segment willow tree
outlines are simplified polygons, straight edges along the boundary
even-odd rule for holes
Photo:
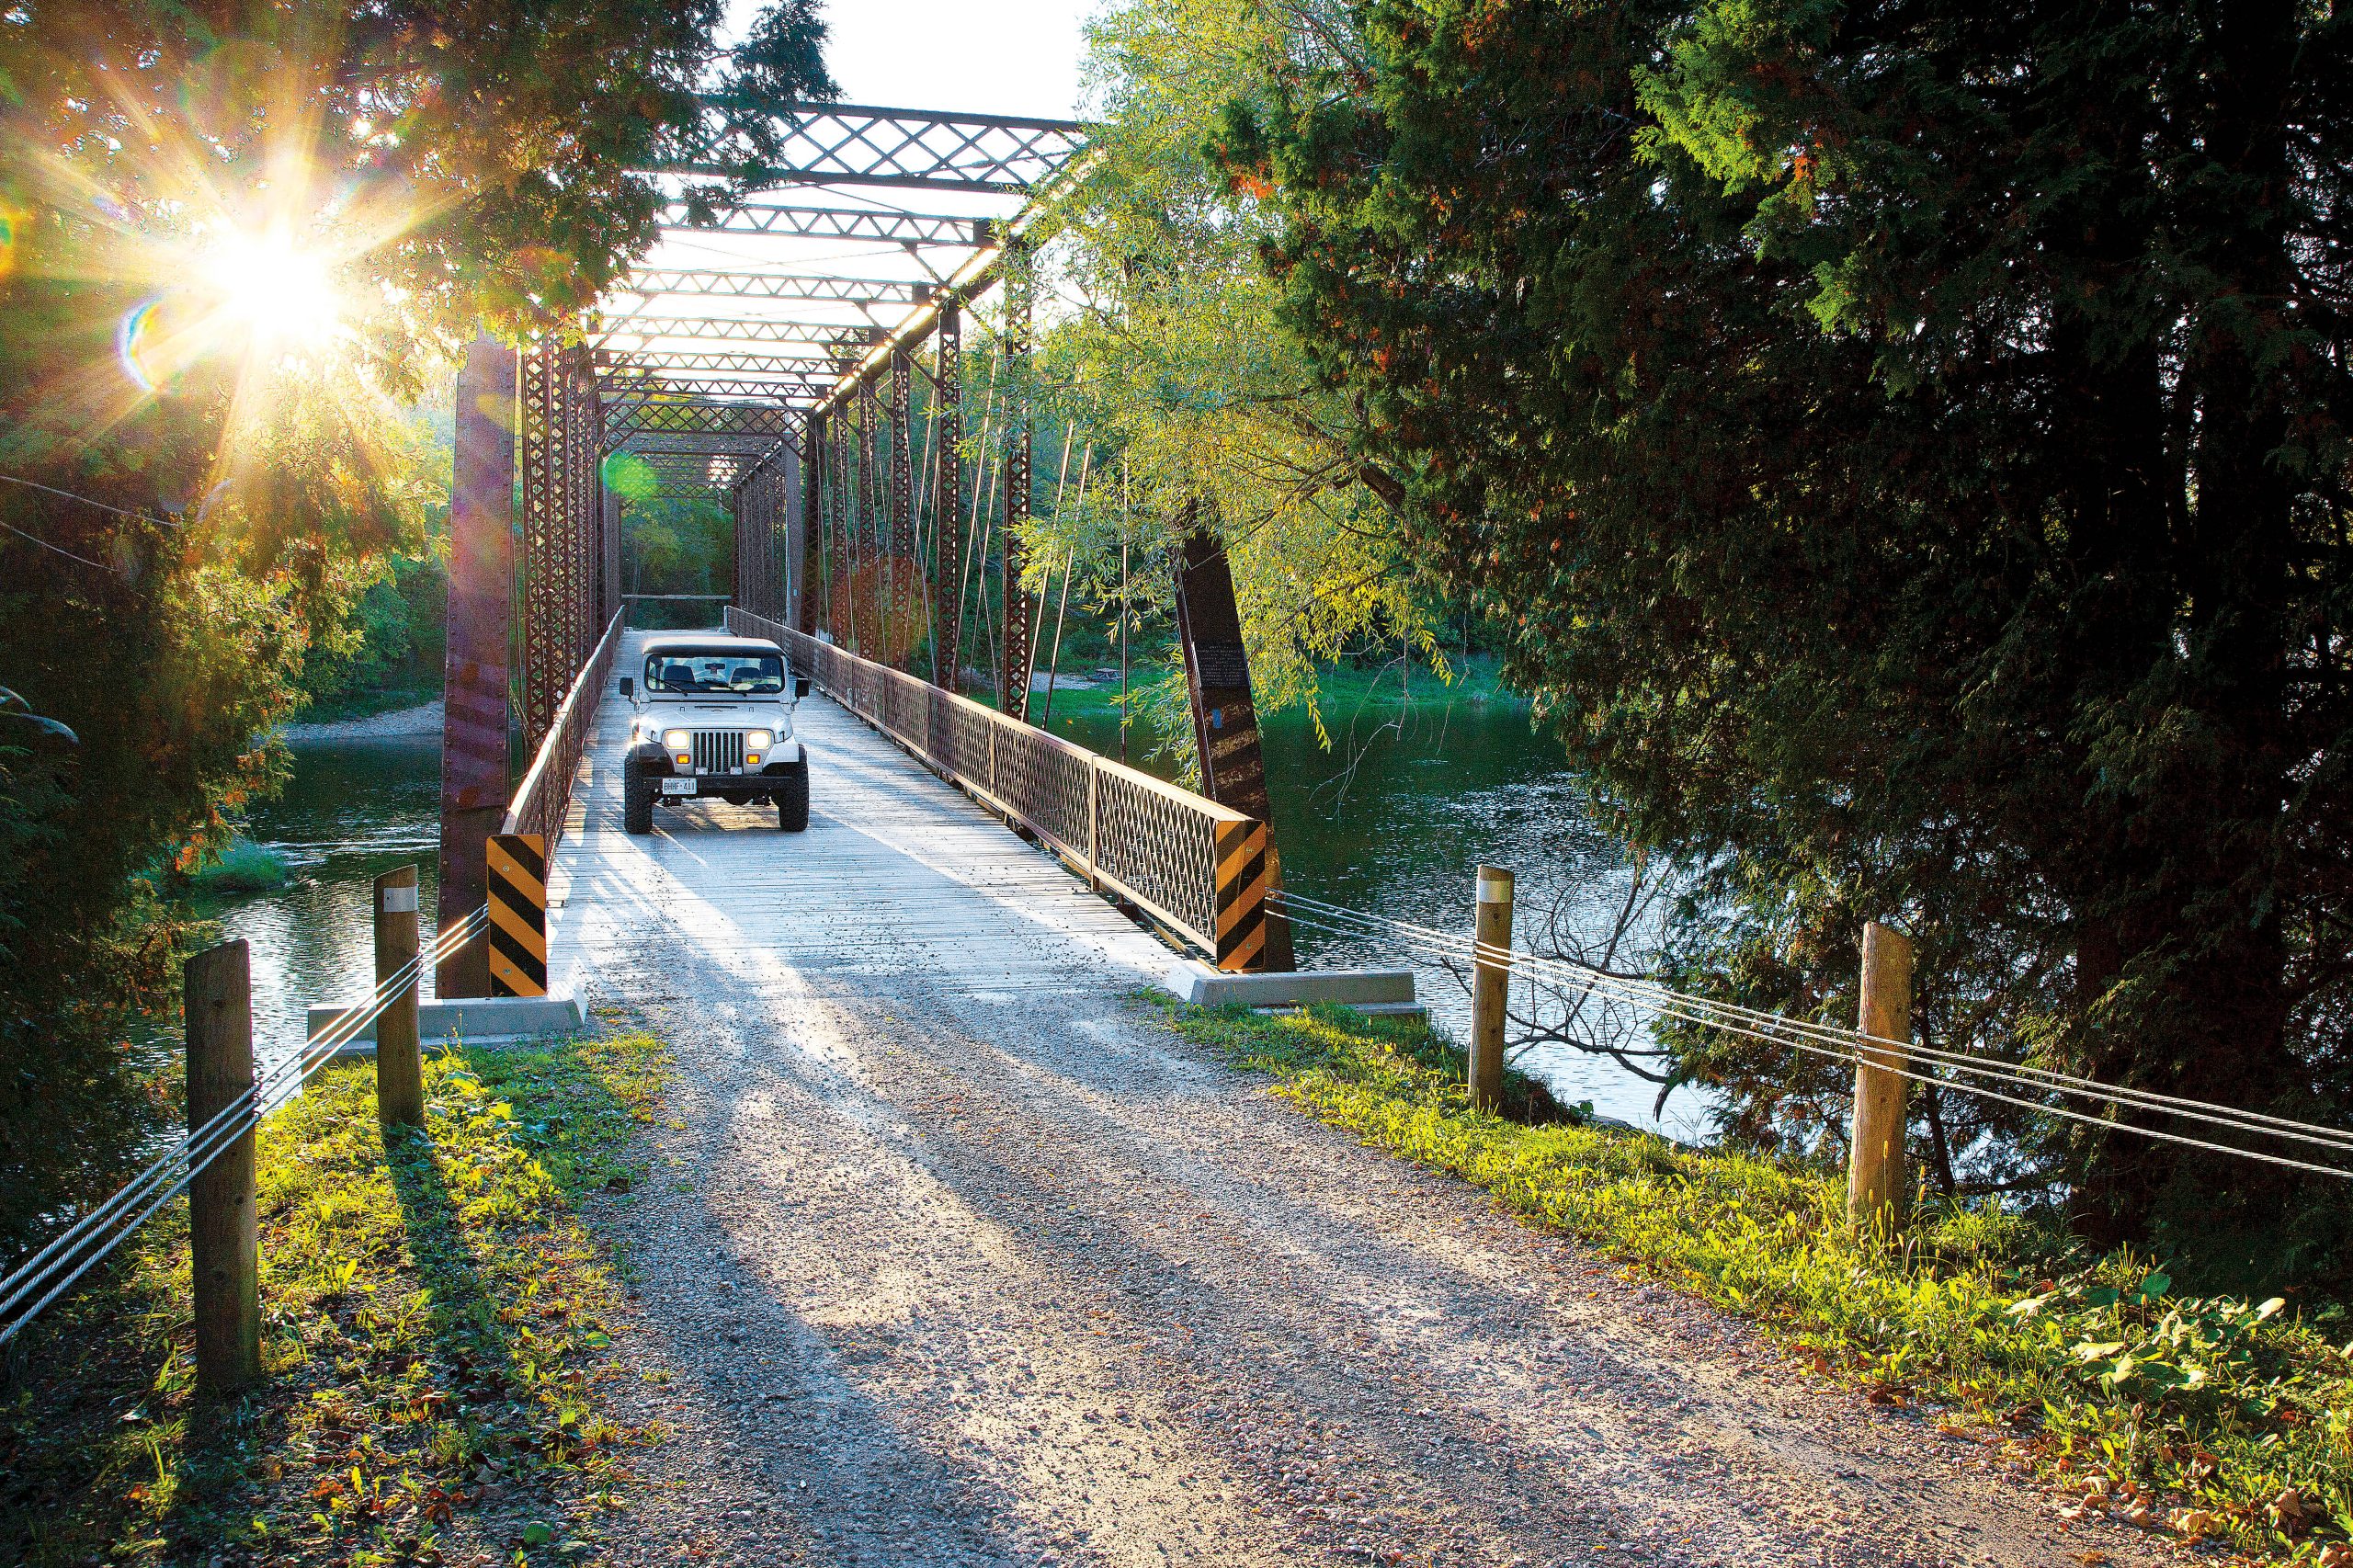
[[[134,1024],[170,998],[178,924],[147,873],[219,841],[225,814],[271,785],[278,759],[263,737],[289,708],[306,652],[335,629],[382,550],[411,544],[438,483],[408,437],[399,410],[480,324],[516,332],[575,313],[654,233],[659,194],[634,171],[699,118],[699,88],[755,95],[827,93],[811,0],[789,0],[761,15],[733,62],[715,51],[720,0],[500,0],[480,5],[166,4],[162,0],[23,0],[0,26],[0,1247],[105,1184],[150,1127]],[[78,744],[21,715],[28,710],[71,727]]]
[[[1275,190],[1285,317],[1333,389],[1365,409],[1364,455],[1405,475],[1435,559],[1512,615],[1511,677],[1543,694],[1618,824],[1709,877],[1681,929],[1687,971],[1777,1006],[1836,1010],[1861,915],[1905,920],[1923,939],[1938,1042],[2019,1054],[2110,1082],[2293,1115],[2340,1116],[2347,1102],[2350,853],[2347,490],[2347,33],[2341,17],[2302,6],[1723,3],[1694,6],[1376,0],[1364,10],[1364,55],[1238,98],[1223,144],[1232,169]],[[2346,1265],[2344,1209],[2245,1163],[2056,1123],[2023,1129],[2018,1179],[2064,1179],[2086,1233],[2191,1250],[2214,1267],[2275,1277]],[[1756,1131],[1823,1085],[1802,1070],[1687,1039],[1690,1069],[1741,1089]]]
[[[1216,529],[1227,548],[1262,707],[1315,703],[1315,669],[1342,654],[1378,645],[1444,665],[1433,631],[1440,596],[1404,548],[1392,506],[1399,494],[1353,449],[1354,414],[1276,319],[1280,295],[1258,263],[1258,249],[1275,232],[1257,188],[1235,182],[1208,154],[1222,106],[1318,57],[1321,20],[1246,0],[1148,0],[1116,9],[1091,26],[1087,77],[1100,114],[1089,176],[1045,253],[1052,297],[1039,364],[1043,404],[1097,447],[1085,508],[1071,489],[1063,518],[1041,517],[1031,559],[1039,571],[1074,551],[1108,590],[1124,541],[1135,577],[1164,580],[1173,530],[1190,520]],[[1182,686],[1163,682],[1161,733],[1189,744],[1190,727],[1167,705]],[[1329,26],[1345,28],[1345,9],[1330,6]]]

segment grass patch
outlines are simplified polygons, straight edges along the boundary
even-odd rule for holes
[[[227,896],[271,891],[283,886],[290,877],[285,860],[274,851],[242,838],[233,839],[217,861],[192,873],[186,881],[189,892],[199,896]]]
[[[1324,1007],[1289,1017],[1177,1007],[1176,1028],[1277,1079],[1276,1092],[1379,1146],[1473,1182],[1528,1221],[1574,1235],[1718,1305],[1753,1317],[1813,1369],[1860,1381],[1877,1403],[1927,1405],[1946,1430],[2006,1448],[2082,1498],[2077,1506],[2222,1543],[2268,1559],[2353,1568],[2353,1332],[2340,1305],[2290,1312],[2280,1303],[2176,1297],[2161,1267],[2124,1255],[2087,1258],[2052,1230],[1995,1208],[1928,1208],[1897,1246],[1858,1236],[1845,1224],[1843,1176],[1727,1152],[1681,1150],[1662,1139],[1559,1120],[1540,1126],[1470,1110],[1457,1050],[1428,1028]]]
[[[527,1050],[495,1048],[428,1060],[426,1129],[395,1135],[389,1155],[376,1120],[372,1064],[330,1070],[262,1129],[258,1163],[266,1380],[237,1401],[209,1402],[192,1388],[185,1209],[169,1209],[132,1241],[109,1279],[60,1307],[29,1332],[0,1378],[0,1561],[35,1565],[228,1560],[332,1564],[436,1563],[456,1557],[573,1562],[593,1549],[602,1511],[620,1506],[620,1455],[659,1434],[620,1426],[604,1413],[598,1387],[620,1372],[602,1318],[618,1298],[612,1269],[580,1225],[576,1207],[587,1193],[629,1191],[644,1175],[630,1156],[634,1124],[652,1119],[665,1057],[652,1038],[631,1035]]]

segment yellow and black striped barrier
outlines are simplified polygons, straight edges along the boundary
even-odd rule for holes
[[[1273,882],[1273,865],[1266,823],[1254,820],[1221,822],[1216,826],[1216,868],[1214,893],[1217,968],[1227,971],[1252,971],[1262,966],[1267,940],[1267,900]]]
[[[487,843],[488,950],[492,995],[542,996],[547,994],[546,884],[546,837],[536,833],[491,835]]]

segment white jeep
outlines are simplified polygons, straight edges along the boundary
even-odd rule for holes
[[[810,686],[806,676],[789,680],[785,655],[774,642],[718,634],[681,632],[658,636],[645,643],[642,670],[620,678],[619,691],[635,709],[623,765],[625,827],[633,835],[651,832],[654,805],[713,797],[743,804],[771,801],[779,806],[780,829],[799,833],[807,827],[810,797],[806,755],[791,731],[792,709]]]

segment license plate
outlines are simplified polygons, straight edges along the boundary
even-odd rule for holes
[[[692,796],[696,791],[697,782],[694,778],[666,778],[661,780],[662,792],[666,795]]]

